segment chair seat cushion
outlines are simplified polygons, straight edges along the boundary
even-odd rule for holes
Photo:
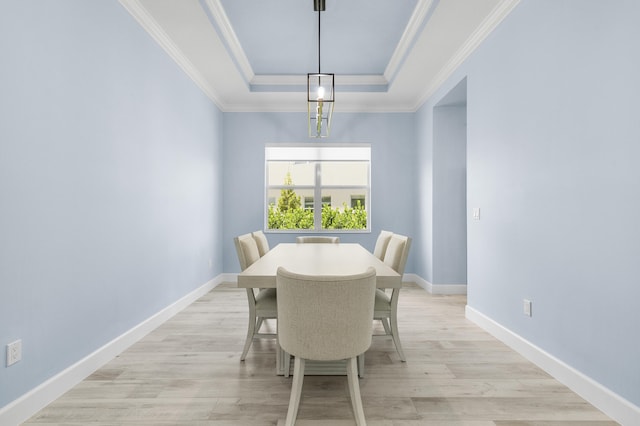
[[[377,289],[375,294],[375,298],[374,311],[390,311],[391,307],[391,297],[383,290]]]
[[[272,288],[267,288],[265,289],[261,289],[256,296],[256,309],[263,310],[271,310],[275,312],[277,309],[277,304],[276,289]]]

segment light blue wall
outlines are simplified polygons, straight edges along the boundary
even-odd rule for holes
[[[0,408],[221,273],[221,160],[222,114],[116,1],[49,1],[3,0],[0,21],[0,275]],[[4,345],[16,339],[23,339],[23,361],[5,368]]]
[[[225,225],[223,246],[225,251],[224,272],[239,272],[239,266],[232,237],[263,228],[264,218],[264,144],[281,143],[371,143],[372,155],[371,233],[340,234],[341,241],[359,243],[372,250],[379,232],[383,229],[412,236],[413,224],[414,131],[413,114],[406,113],[370,114],[341,113],[335,112],[330,139],[309,139],[306,121],[307,113],[224,113],[224,195],[223,216]],[[295,241],[295,234],[266,233],[270,244]],[[410,255],[405,272],[413,272],[412,254]]]
[[[481,221],[468,221],[468,305],[635,404],[640,406],[640,341],[637,337],[640,323],[638,272],[640,229],[636,215],[640,208],[640,125],[637,102],[640,97],[640,25],[640,2],[630,0],[609,2],[590,0],[523,0],[516,9],[416,115],[418,144],[417,151],[426,172],[430,167],[433,141],[430,132],[434,104],[466,75],[468,83],[468,208],[481,207]],[[432,192],[428,176],[419,175],[417,198]],[[431,237],[424,222],[428,212],[424,206],[418,211],[420,236]],[[530,319],[522,314],[523,298],[533,300],[533,315]],[[419,243],[428,247],[432,240]]]

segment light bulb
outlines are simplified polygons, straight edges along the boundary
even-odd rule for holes
[[[323,102],[321,98],[319,98],[316,109],[316,135],[319,136],[321,135],[322,124],[323,106]]]
[[[318,88],[317,94],[317,98],[318,100],[322,100],[324,97],[325,91],[324,87],[320,86]]]

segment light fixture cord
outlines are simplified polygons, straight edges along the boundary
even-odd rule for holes
[[[322,73],[321,72],[321,21],[321,11],[319,7],[318,14],[318,74]]]

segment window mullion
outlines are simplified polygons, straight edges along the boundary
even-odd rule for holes
[[[319,231],[322,226],[322,201],[321,178],[321,169],[320,162],[315,162],[315,176],[314,199],[314,230]]]

